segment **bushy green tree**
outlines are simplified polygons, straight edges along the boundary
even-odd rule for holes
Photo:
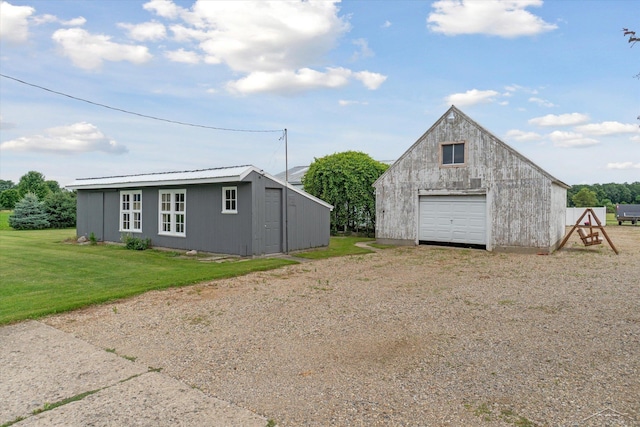
[[[5,209],[13,209],[20,198],[18,192],[15,188],[10,188],[0,192],[0,208]]]
[[[32,193],[37,196],[39,200],[43,200],[51,191],[50,187],[48,186],[42,173],[35,171],[30,171],[21,177],[17,187],[20,197],[24,197],[28,193]]]
[[[592,191],[585,187],[583,188],[577,193],[572,197],[572,199],[576,207],[594,207],[598,204],[598,200],[595,192]]]
[[[303,179],[303,183],[305,191],[333,205],[334,209],[331,215],[331,231],[356,231],[373,232],[375,228],[375,190],[371,185],[389,166],[375,160],[365,153],[353,151],[347,151],[315,159]]]
[[[39,229],[48,228],[50,224],[47,218],[47,214],[44,207],[43,202],[40,202],[35,194],[31,193],[27,193],[22,200],[16,203],[13,214],[9,216],[9,225],[16,230]]]
[[[60,191],[52,193],[45,197],[44,204],[45,211],[48,215],[48,219],[51,228],[63,228],[74,227],[76,224],[76,198],[74,193],[67,191]]]
[[[12,180],[0,180],[0,192],[16,187]]]

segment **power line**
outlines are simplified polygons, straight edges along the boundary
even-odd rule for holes
[[[157,117],[131,111],[110,106],[74,96],[31,83],[0,73],[0,77],[8,78],[17,82],[52,93],[97,106],[128,114],[134,115],[145,118],[186,126],[202,128],[223,131],[261,133],[268,133],[283,132],[283,129],[271,130],[262,130],[242,129],[226,128],[195,124]]]

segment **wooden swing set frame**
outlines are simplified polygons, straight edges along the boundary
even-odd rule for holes
[[[557,250],[560,250],[565,245],[572,233],[576,230],[578,230],[578,234],[580,238],[585,246],[597,245],[602,244],[603,240],[599,233],[601,233],[607,241],[614,252],[618,255],[619,253],[617,249],[607,234],[604,227],[599,220],[591,208],[587,208],[561,242]],[[586,215],[588,219],[585,224],[581,224],[581,222]],[[597,225],[593,224],[594,219]],[[600,230],[595,232],[594,229]]]

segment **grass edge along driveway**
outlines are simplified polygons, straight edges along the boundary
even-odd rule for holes
[[[243,259],[221,262],[201,262],[195,259],[180,256],[182,252],[171,252],[154,250],[140,251],[127,250],[120,245],[80,245],[64,242],[75,238],[75,229],[19,231],[2,229],[0,233],[0,325],[62,312],[137,295],[148,291],[193,284],[205,281],[239,276],[253,272],[269,270],[298,263],[292,260],[280,258],[265,258]],[[352,251],[360,254],[363,249],[354,246],[355,242],[368,239],[342,238],[331,238],[330,247],[323,252],[324,257],[347,255]]]

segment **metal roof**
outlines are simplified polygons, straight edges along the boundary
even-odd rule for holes
[[[252,171],[263,173],[260,169],[250,165],[206,169],[187,171],[167,172],[103,177],[93,178],[80,178],[65,186],[70,189],[87,189],[120,188],[128,186],[135,186],[139,187],[165,185],[178,185],[208,183],[231,182],[241,181]]]
[[[152,187],[176,185],[202,184],[232,182],[239,182],[244,180],[252,171],[269,178],[287,188],[332,210],[332,205],[277,178],[252,165],[205,169],[189,171],[168,172],[141,174],[92,178],[79,178],[65,187],[74,190],[109,189],[132,187]]]

